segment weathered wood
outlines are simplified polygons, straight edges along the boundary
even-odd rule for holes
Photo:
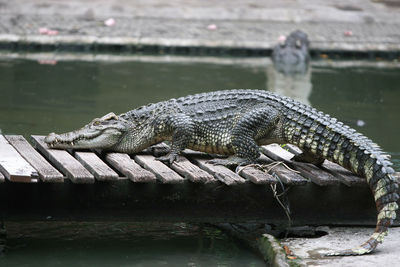
[[[309,181],[308,179],[301,176],[297,171],[293,169],[289,169],[288,162],[283,160],[273,160],[262,153],[258,161],[262,164],[262,166],[268,173],[272,175],[276,175],[279,180],[288,185],[303,185],[308,183]]]
[[[245,167],[239,167],[238,172],[239,175],[247,179],[256,184],[275,184],[278,182],[276,178],[264,171],[260,170],[255,167],[247,166],[243,166]]]
[[[45,160],[41,154],[36,151],[22,135],[8,135],[4,137],[8,140],[8,141],[19,153],[23,158],[31,164],[34,169],[36,169],[39,174],[40,179],[44,182],[64,182],[64,175],[62,174],[56,169],[46,160]]]
[[[276,144],[269,144],[271,145],[263,146],[261,148],[261,152],[265,154],[267,156],[274,160],[280,161],[284,160],[285,161],[290,161],[293,157],[295,155],[286,150],[281,147],[280,145]]]
[[[339,179],[339,181],[343,183],[348,186],[361,186],[366,184],[366,180],[364,178],[354,175],[354,174],[343,167],[337,164],[327,160],[326,159],[322,165],[322,168],[326,170]]]
[[[181,156],[178,161],[175,161],[171,166],[172,169],[189,180],[196,183],[212,183],[217,181],[213,176],[192,163],[185,157]]]
[[[275,162],[276,165],[272,165],[270,171],[268,172],[272,175],[275,174],[284,184],[291,185],[302,185],[306,184],[310,181],[299,174],[295,172],[292,170],[290,170],[283,165],[278,162]]]
[[[321,167],[321,169],[326,171],[332,175],[340,182],[349,186],[357,185],[357,186],[361,185],[361,186],[365,184],[365,179],[361,177],[355,175],[341,166],[328,160],[325,160]],[[291,144],[287,144],[286,146],[285,144],[285,149],[287,149],[292,153],[295,155],[302,153],[301,149]]]
[[[59,169],[74,183],[94,183],[95,179],[93,175],[89,171],[83,167],[81,163],[65,150],[52,149],[48,148],[44,141],[44,136],[37,136],[33,135],[32,140],[37,149],[41,151],[55,166]]]
[[[190,158],[202,169],[208,172],[213,175],[216,179],[228,185],[242,184],[246,182],[246,180],[245,179],[229,169],[223,166],[218,165],[214,165],[206,162],[211,159],[198,156],[194,156]]]
[[[207,185],[191,183],[176,184],[172,185],[159,183],[151,184],[132,183],[129,179],[120,179],[107,185],[99,182],[86,186],[77,186],[69,182],[49,186],[43,183],[22,187],[10,182],[0,183],[0,211],[7,215],[7,220],[43,220],[50,214],[59,220],[110,220],[171,221],[224,222],[228,221],[242,223],[246,221],[266,222],[277,225],[287,225],[287,218],[282,208],[274,196],[275,190],[271,190],[269,185],[263,185],[245,184],[233,186],[226,186],[221,183]],[[374,202],[368,187],[322,187],[309,184],[305,186],[292,186],[285,194],[291,204],[292,220],[295,225],[353,224],[376,224]],[[277,184],[276,193],[280,194],[284,188]]]
[[[175,171],[189,180],[196,183],[198,182],[205,183],[212,183],[218,181],[212,175],[198,167],[198,166],[190,162],[185,156],[181,156],[178,161],[175,161],[170,167]],[[156,144],[149,148],[150,153],[157,157],[164,155],[169,152],[170,148],[167,144],[163,143]],[[185,153],[182,154],[185,155]]]
[[[126,154],[122,153],[108,153],[105,157],[106,161],[132,181],[142,183],[154,183],[156,180],[156,176],[152,173],[144,169]]]
[[[287,144],[283,145],[283,148],[289,152],[295,155],[301,154],[302,152],[302,150],[298,147],[292,144]]]
[[[269,174],[262,171],[256,168],[252,167],[245,167],[237,169],[239,170],[238,174],[244,178],[256,184],[272,184],[277,182],[276,178],[275,178]],[[151,147],[151,150],[154,155],[159,156],[164,154],[169,151],[169,146],[164,143],[161,143]],[[204,155],[204,153],[187,149],[182,153],[186,156],[193,157]],[[229,178],[232,173],[229,169],[225,176]],[[207,182],[214,182],[219,181],[209,174],[210,177],[212,177],[212,180]],[[175,163],[171,166],[174,170]],[[223,170],[225,171],[228,169],[223,167]],[[213,174],[215,172],[209,171]],[[176,168],[175,171],[179,172]],[[234,178],[232,179],[236,179],[235,175]],[[195,164],[194,166],[198,168]],[[189,163],[191,162],[187,160]],[[183,175],[183,173],[179,173]]]
[[[310,163],[306,163],[293,161],[289,160],[292,159],[294,155],[280,146],[275,144],[266,146],[262,147],[262,152],[266,154],[275,160],[282,160],[292,168],[301,173],[303,177],[305,177],[313,182],[318,185],[323,186],[338,184],[341,182],[338,178]]]
[[[39,175],[35,169],[24,159],[4,137],[3,135],[0,135],[0,170],[8,180],[15,182],[22,182],[29,183],[38,181]]]
[[[97,180],[102,181],[109,181],[118,180],[119,175],[99,158],[95,153],[91,152],[75,152],[74,155],[83,166],[89,170],[89,172],[93,174]]]
[[[322,170],[313,164],[309,163],[295,162],[291,161],[291,167],[300,172],[303,176],[308,178],[314,183],[321,186],[325,186],[339,184],[341,180],[327,172]]]
[[[361,177],[356,176],[351,172],[347,170],[341,166],[328,160],[325,160],[320,169],[312,164],[304,164],[297,162],[291,162],[300,168],[299,169],[304,175],[308,177],[317,184],[322,185],[327,185],[336,184],[339,182],[349,186],[354,185],[364,185],[366,180]],[[301,149],[296,146],[291,144],[285,145],[285,149],[290,150],[287,152],[297,155],[302,153]],[[305,172],[309,171],[309,174],[305,173]]]
[[[151,155],[135,155],[134,159],[138,163],[147,170],[148,170],[156,175],[157,179],[163,183],[169,183],[174,184],[179,183],[183,183],[185,179],[165,165],[165,164],[155,159],[155,157]]]

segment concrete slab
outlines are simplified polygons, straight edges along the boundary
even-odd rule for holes
[[[400,51],[400,45],[400,4],[394,1],[355,0],[347,1],[342,0],[326,1],[317,0],[281,1],[234,0],[228,1],[172,0],[167,2],[160,0],[122,0],[118,1],[96,0],[91,1],[39,0],[16,0],[12,1],[0,0],[0,41],[2,45],[10,43],[18,50],[29,44],[41,46],[48,44],[58,47],[76,45],[90,47],[119,45],[130,48],[139,49],[144,46],[179,47],[192,47],[269,50],[277,43],[278,37],[296,29],[301,29],[308,33],[311,41],[311,48],[318,51]],[[104,22],[111,17],[115,23],[108,27]],[[49,29],[53,32],[40,32],[41,28]]]
[[[373,254],[361,256],[335,257],[321,257],[319,253],[323,253],[336,249],[343,249],[355,247],[366,241],[372,233],[375,228],[347,227],[335,227],[328,230],[329,234],[319,238],[289,238],[280,240],[282,245],[286,245],[297,256],[302,258],[302,262],[307,266],[327,266],[332,267],[355,266],[371,267],[382,266],[399,266],[400,258],[398,251],[398,246],[400,238],[400,227],[390,229],[389,234],[385,239],[383,243],[379,245],[377,249]]]

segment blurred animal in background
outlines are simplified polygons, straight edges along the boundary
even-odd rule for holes
[[[280,43],[275,46],[272,55],[272,59],[273,65],[267,69],[267,86],[268,90],[283,95],[293,98],[305,104],[310,105],[308,98],[312,91],[311,76],[311,69],[309,65],[310,58],[309,53],[309,47],[310,43],[307,34],[299,30],[297,30],[286,36],[280,36],[279,41]]]
[[[279,44],[275,46],[272,55],[272,60],[277,71],[286,75],[300,74],[304,74],[307,72],[309,61],[309,48],[310,42],[309,42],[307,34],[299,30],[296,30],[286,37],[281,37]]]

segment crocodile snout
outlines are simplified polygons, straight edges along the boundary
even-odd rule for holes
[[[57,135],[53,132],[49,134],[47,134],[49,135],[45,137],[44,142],[48,144],[51,143],[55,142],[57,138]]]
[[[45,137],[44,142],[48,145],[50,146],[56,144],[60,141],[60,137],[59,135],[54,133],[53,131],[52,133],[48,134],[49,135]]]

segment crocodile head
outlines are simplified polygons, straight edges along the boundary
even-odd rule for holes
[[[129,130],[129,122],[124,119],[117,116],[114,113],[110,113],[102,117],[95,119],[80,129],[74,131],[61,134],[50,133],[44,140],[47,145],[52,148],[67,149],[84,149],[88,148],[95,149],[106,149],[111,148],[119,143],[121,138]]]
[[[286,74],[294,74],[298,73],[303,74],[307,71],[309,56],[308,50],[310,45],[307,34],[299,30],[293,32],[286,38],[282,39],[282,42],[276,46],[273,51],[272,58],[274,65],[279,72]]]

